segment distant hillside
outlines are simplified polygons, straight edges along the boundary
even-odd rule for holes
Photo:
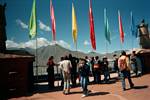
[[[72,54],[74,57],[83,58],[86,56],[92,57],[99,56],[100,60],[101,59],[105,56],[109,58],[110,59],[112,59],[114,54],[118,55],[119,56],[121,51],[116,51],[112,53],[102,54],[94,52],[86,53],[85,53],[78,51],[72,51],[62,47],[60,45],[56,44],[57,45],[49,45],[45,47],[42,47],[37,49],[38,63],[39,66],[46,66],[47,61],[50,56],[54,56],[54,60],[55,62],[59,62],[60,61],[60,57],[70,54]],[[19,52],[27,54],[27,52],[28,52],[33,55],[37,54],[36,53],[35,49],[27,48],[20,48],[22,49],[17,49],[16,52]],[[8,50],[12,50],[15,48],[12,48]]]
[[[47,61],[50,56],[54,56],[54,60],[55,62],[59,62],[60,61],[60,57],[70,54],[72,54],[74,56],[79,58],[87,56],[85,55],[87,54],[80,52],[72,51],[62,47],[61,46],[56,44],[57,45],[51,45],[44,47],[39,48],[37,49],[38,63],[40,66],[46,66]],[[27,48],[23,49],[34,55],[36,54],[36,51],[33,49],[32,49]]]

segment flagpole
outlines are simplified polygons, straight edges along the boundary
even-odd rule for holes
[[[106,51],[106,55],[108,52],[108,45],[106,39],[105,41]]]
[[[54,53],[54,57],[56,54],[56,28],[55,21],[54,10],[52,2],[52,0],[50,0],[50,14],[51,18],[52,30],[52,39],[54,43],[54,51],[55,49]],[[57,73],[58,75],[58,67],[55,65]],[[59,80],[57,84],[59,87]],[[55,75],[55,70],[54,73]]]
[[[54,49],[55,53],[54,51],[54,58],[56,55],[56,49],[57,43],[56,45],[56,40],[52,40],[54,41]],[[57,76],[58,74],[58,66],[56,65],[55,64],[56,70]],[[57,86],[59,86],[59,79],[57,82]],[[55,75],[55,70],[54,73]]]
[[[38,45],[37,34],[36,35],[36,46],[35,51],[36,63],[36,71],[37,81],[38,83],[38,53],[37,49]]]
[[[78,46],[77,48],[78,45],[76,41],[76,51],[78,52]],[[78,53],[77,54],[77,59],[78,57]]]
[[[39,78],[38,77],[38,50],[37,52],[38,44],[38,40],[37,39],[38,35],[37,33],[36,35],[36,69],[37,79],[37,83]],[[36,34],[37,32],[37,31],[36,29]],[[35,8],[36,10],[36,7]],[[36,21],[36,23],[37,23],[37,22]]]
[[[106,11],[106,7],[104,10],[104,20],[105,34],[105,39],[106,37],[105,41],[106,51],[106,55],[108,52],[108,46],[107,42],[108,40],[110,44],[110,33],[109,35],[110,32],[108,28],[109,26],[108,25],[108,21]]]
[[[133,52],[134,45],[134,41],[133,38],[134,40],[133,34],[134,26],[132,25],[133,23],[133,15],[131,11],[131,29],[132,41],[131,39],[132,45],[132,50]]]
[[[133,50],[134,42],[133,39],[133,35],[132,37],[132,52]]]
[[[123,42],[120,42],[120,49],[123,50]]]
[[[30,39],[35,38],[35,67],[34,65],[35,69],[35,72],[36,76],[35,76],[38,82],[38,58],[37,45],[38,45],[37,42],[37,27],[36,23],[37,25],[36,16],[36,0],[33,0],[33,2],[31,14],[29,24],[29,35]]]

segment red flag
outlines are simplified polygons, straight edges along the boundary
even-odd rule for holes
[[[122,22],[120,12],[118,10],[118,15],[119,25],[120,37],[121,43],[125,42],[124,41],[124,35]]]
[[[56,26],[55,22],[54,9],[52,3],[52,1],[50,1],[50,9],[51,21],[52,27],[51,25],[52,29],[52,33],[53,39],[55,42],[56,38]]]
[[[90,36],[92,47],[95,51],[96,49],[96,44],[95,35],[94,26],[94,22],[92,10],[91,0],[89,2],[89,15],[90,29]]]

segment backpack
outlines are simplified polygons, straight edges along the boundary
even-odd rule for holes
[[[128,68],[127,67],[126,57],[120,57],[118,61],[118,66],[121,72],[122,71],[124,70]]]
[[[79,68],[79,72],[81,76],[85,76],[83,77],[89,76],[89,74],[90,70],[88,65],[86,64],[84,65],[83,66]]]
[[[94,67],[93,65],[94,69],[99,69],[100,67],[100,61],[98,60],[97,59],[94,63]]]

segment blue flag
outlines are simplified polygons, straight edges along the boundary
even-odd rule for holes
[[[136,26],[134,20],[132,12],[131,13],[131,32],[132,36],[136,37],[137,39],[137,34],[138,36]]]

